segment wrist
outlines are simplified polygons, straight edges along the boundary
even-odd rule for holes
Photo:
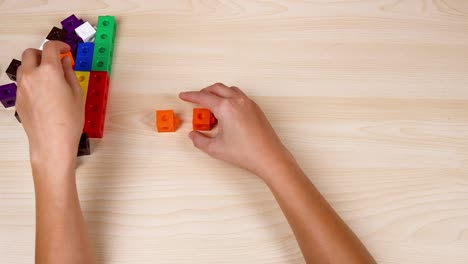
[[[276,182],[281,180],[283,178],[288,177],[291,175],[295,175],[297,171],[301,170],[297,162],[292,154],[286,149],[281,155],[279,155],[271,159],[267,162],[263,168],[256,173],[269,187]]]
[[[46,142],[43,141],[45,140],[30,142],[29,153],[30,151],[30,159],[32,164],[37,166],[50,164],[55,165],[68,162],[75,162],[77,154],[78,148],[78,143],[71,143],[69,139],[52,138]]]
[[[34,179],[40,179],[41,181],[47,179],[55,179],[69,177],[69,175],[73,175],[76,167],[76,152],[73,156],[70,151],[50,151],[46,152],[34,151],[30,150],[30,160]]]

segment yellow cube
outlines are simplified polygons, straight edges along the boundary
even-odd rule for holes
[[[76,71],[75,74],[77,78],[83,93],[84,99],[84,103],[86,103],[86,100],[88,88],[90,76],[90,72],[86,72]]]

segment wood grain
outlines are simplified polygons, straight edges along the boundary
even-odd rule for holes
[[[194,148],[187,137],[192,106],[176,99],[179,91],[197,89],[218,81],[241,87],[261,105],[282,138],[298,159],[309,176],[339,213],[364,241],[379,263],[468,263],[468,2],[461,0],[407,0],[347,1],[255,0],[91,1],[2,0],[0,4],[0,71],[4,72],[11,58],[19,58],[25,48],[39,46],[51,27],[73,12],[95,23],[97,15],[112,14],[118,18],[119,27],[104,140],[92,142],[93,155],[80,159],[78,174],[80,198],[101,263],[304,263],[291,231],[268,189],[255,177],[231,166],[211,159]],[[0,110],[0,258],[3,263],[19,264],[34,262],[34,195],[28,160],[27,138],[10,110]],[[154,109],[174,108],[185,122],[176,134],[159,134],[154,131]],[[3,74],[0,81],[5,84],[8,78]]]

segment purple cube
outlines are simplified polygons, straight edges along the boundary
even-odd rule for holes
[[[21,61],[19,61],[15,59],[13,59],[8,67],[6,71],[7,76],[13,81],[16,82],[17,75],[17,71],[18,69],[21,65]]]
[[[64,41],[65,38],[67,33],[66,30],[60,29],[54,26],[46,38],[48,40],[53,40]]]
[[[62,21],[61,23],[64,29],[69,33],[74,32],[75,29],[82,24],[83,24],[83,21],[78,19],[74,14],[70,16]]]
[[[15,83],[11,83],[9,84],[8,84],[0,86],[0,102],[5,106],[3,107],[8,108],[14,106],[15,106],[16,98],[16,93],[17,87]]]
[[[72,33],[67,33],[67,34],[64,41],[66,43],[70,46],[73,57],[74,55],[75,57],[78,44],[79,43],[83,43],[83,40],[74,32],[70,32]]]

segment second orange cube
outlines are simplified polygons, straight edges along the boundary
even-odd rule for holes
[[[193,111],[193,129],[195,130],[208,131],[213,129],[217,122],[217,120],[213,114],[209,109],[201,108],[194,108]]]

